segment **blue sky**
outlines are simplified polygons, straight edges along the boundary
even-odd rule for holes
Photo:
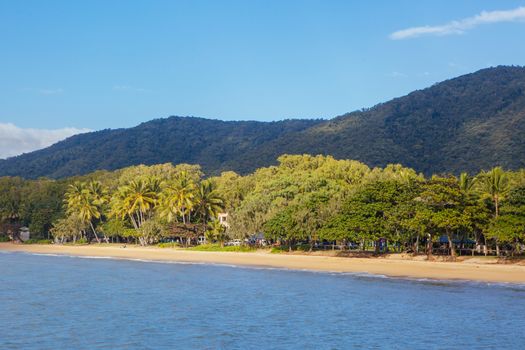
[[[329,118],[399,96],[442,80],[490,66],[503,64],[525,65],[525,8],[525,1],[305,1],[52,1],[20,1],[0,0],[0,125],[32,130],[72,128],[67,130],[129,127],[150,119],[175,115],[189,115],[227,120],[251,119],[268,121],[289,118]]]

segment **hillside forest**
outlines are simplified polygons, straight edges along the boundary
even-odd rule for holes
[[[226,171],[234,171],[241,175],[247,175],[261,168],[277,164],[276,159],[283,154],[315,154],[330,155],[338,159],[354,159],[373,167],[385,167],[389,164],[402,164],[412,168],[428,177],[435,173],[449,172],[457,176],[465,171],[473,174],[496,165],[513,170],[525,168],[525,67],[501,66],[482,70],[438,83],[429,87],[377,105],[329,119],[292,119],[268,122],[246,121],[228,121],[191,117],[173,117],[152,120],[131,128],[97,131],[73,136],[46,148],[0,161],[0,176],[18,176],[35,179],[40,177],[59,178],[88,174],[98,170],[114,170],[141,164],[199,164],[208,176],[217,176]]]

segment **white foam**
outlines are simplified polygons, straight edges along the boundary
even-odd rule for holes
[[[65,256],[65,255],[49,253],[35,253],[25,252],[21,252],[21,253],[29,255],[44,256],[51,256],[60,257]]]
[[[382,274],[375,274],[364,272],[351,272],[329,271],[305,269],[296,269],[284,267],[259,266],[249,265],[239,265],[222,263],[164,260],[145,259],[121,257],[103,256],[87,256],[60,254],[22,252],[20,253],[31,255],[61,257],[71,258],[92,259],[112,260],[121,261],[130,261],[142,263],[168,264],[185,265],[202,265],[243,269],[264,270],[272,270],[290,272],[304,272],[308,273],[329,275],[336,276],[347,276],[356,278],[377,279],[386,279],[396,281],[406,281],[422,283],[445,285],[470,285],[517,288],[525,290],[525,283],[505,282],[489,282],[469,280],[451,279],[418,278],[406,276],[390,276]]]

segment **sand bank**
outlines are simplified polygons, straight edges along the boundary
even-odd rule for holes
[[[481,263],[420,261],[391,258],[352,258],[302,255],[272,254],[268,252],[239,253],[235,252],[205,252],[153,247],[145,247],[114,245],[65,246],[57,245],[27,245],[7,243],[0,243],[0,250],[50,254],[59,254],[81,256],[111,257],[126,259],[138,259],[164,261],[193,262],[226,264],[265,267],[270,267],[305,270],[378,274],[395,277],[423,278],[449,280],[454,279],[493,282],[525,283],[525,266],[512,264],[485,264]]]

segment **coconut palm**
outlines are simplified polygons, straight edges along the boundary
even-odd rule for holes
[[[486,195],[490,197],[494,204],[495,212],[495,218],[497,219],[499,215],[499,204],[501,200],[509,190],[509,185],[507,176],[504,170],[500,167],[494,167],[488,172],[483,172],[479,175],[480,181],[480,188],[482,192]]]
[[[92,182],[87,185],[84,183],[76,182],[70,185],[67,190],[65,199],[67,206],[67,214],[76,216],[83,223],[90,227],[98,243],[101,243],[93,224],[93,220],[101,218],[102,206],[105,202],[105,192],[99,182]]]
[[[482,193],[490,198],[494,204],[495,211],[494,220],[497,221],[499,214],[499,203],[507,193],[509,190],[509,185],[507,175],[501,167],[494,167],[488,172],[483,172],[479,175],[481,184],[480,188]],[[499,243],[497,239],[495,239],[496,243],[496,252],[497,256],[500,256],[500,248]]]
[[[93,204],[97,206],[100,213],[100,216],[96,218],[102,220],[101,216],[107,211],[107,205],[109,201],[108,190],[98,181],[90,181],[87,185],[87,190],[89,191],[90,197],[93,203]],[[104,241],[109,242],[108,237],[104,233]]]
[[[99,181],[92,181],[87,184],[86,188],[89,192],[93,200],[100,205],[102,205],[106,204],[108,200],[108,196],[107,191],[102,185]]]
[[[68,208],[72,208],[73,207],[78,203],[82,201],[85,195],[86,188],[86,184],[82,182],[77,181],[72,184],[69,185],[66,192],[65,196],[65,200],[64,200]]]
[[[468,196],[472,193],[473,188],[477,181],[477,177],[469,176],[467,172],[462,172],[460,175],[458,183],[459,183],[460,190]]]
[[[9,202],[5,204],[3,208],[0,208],[0,222],[5,221],[12,223],[16,222],[20,220],[20,209],[18,203],[15,203],[15,201],[9,201]]]
[[[221,247],[223,247],[225,241],[229,238],[226,234],[226,227],[225,227],[217,220],[212,220],[208,225],[207,231],[206,232],[206,236],[207,240],[212,241],[214,240],[220,243]]]
[[[129,218],[135,229],[139,229],[146,220],[150,218],[156,205],[158,204],[160,188],[160,180],[153,178],[144,180],[145,179],[132,180],[127,184],[120,187],[112,201],[111,210],[112,215],[119,217],[122,219]]]
[[[161,210],[160,215],[165,218],[168,222],[177,221],[179,214],[183,223],[185,224],[191,221],[191,212],[194,204],[193,200],[195,195],[194,193],[195,187],[194,183],[185,171],[183,171],[176,177],[174,181],[168,184],[165,189],[161,201]]]
[[[206,224],[211,218],[215,218],[218,214],[224,207],[224,202],[217,191],[213,182],[209,180],[206,180],[201,182],[195,194],[194,201],[194,212],[198,215],[202,222]]]

